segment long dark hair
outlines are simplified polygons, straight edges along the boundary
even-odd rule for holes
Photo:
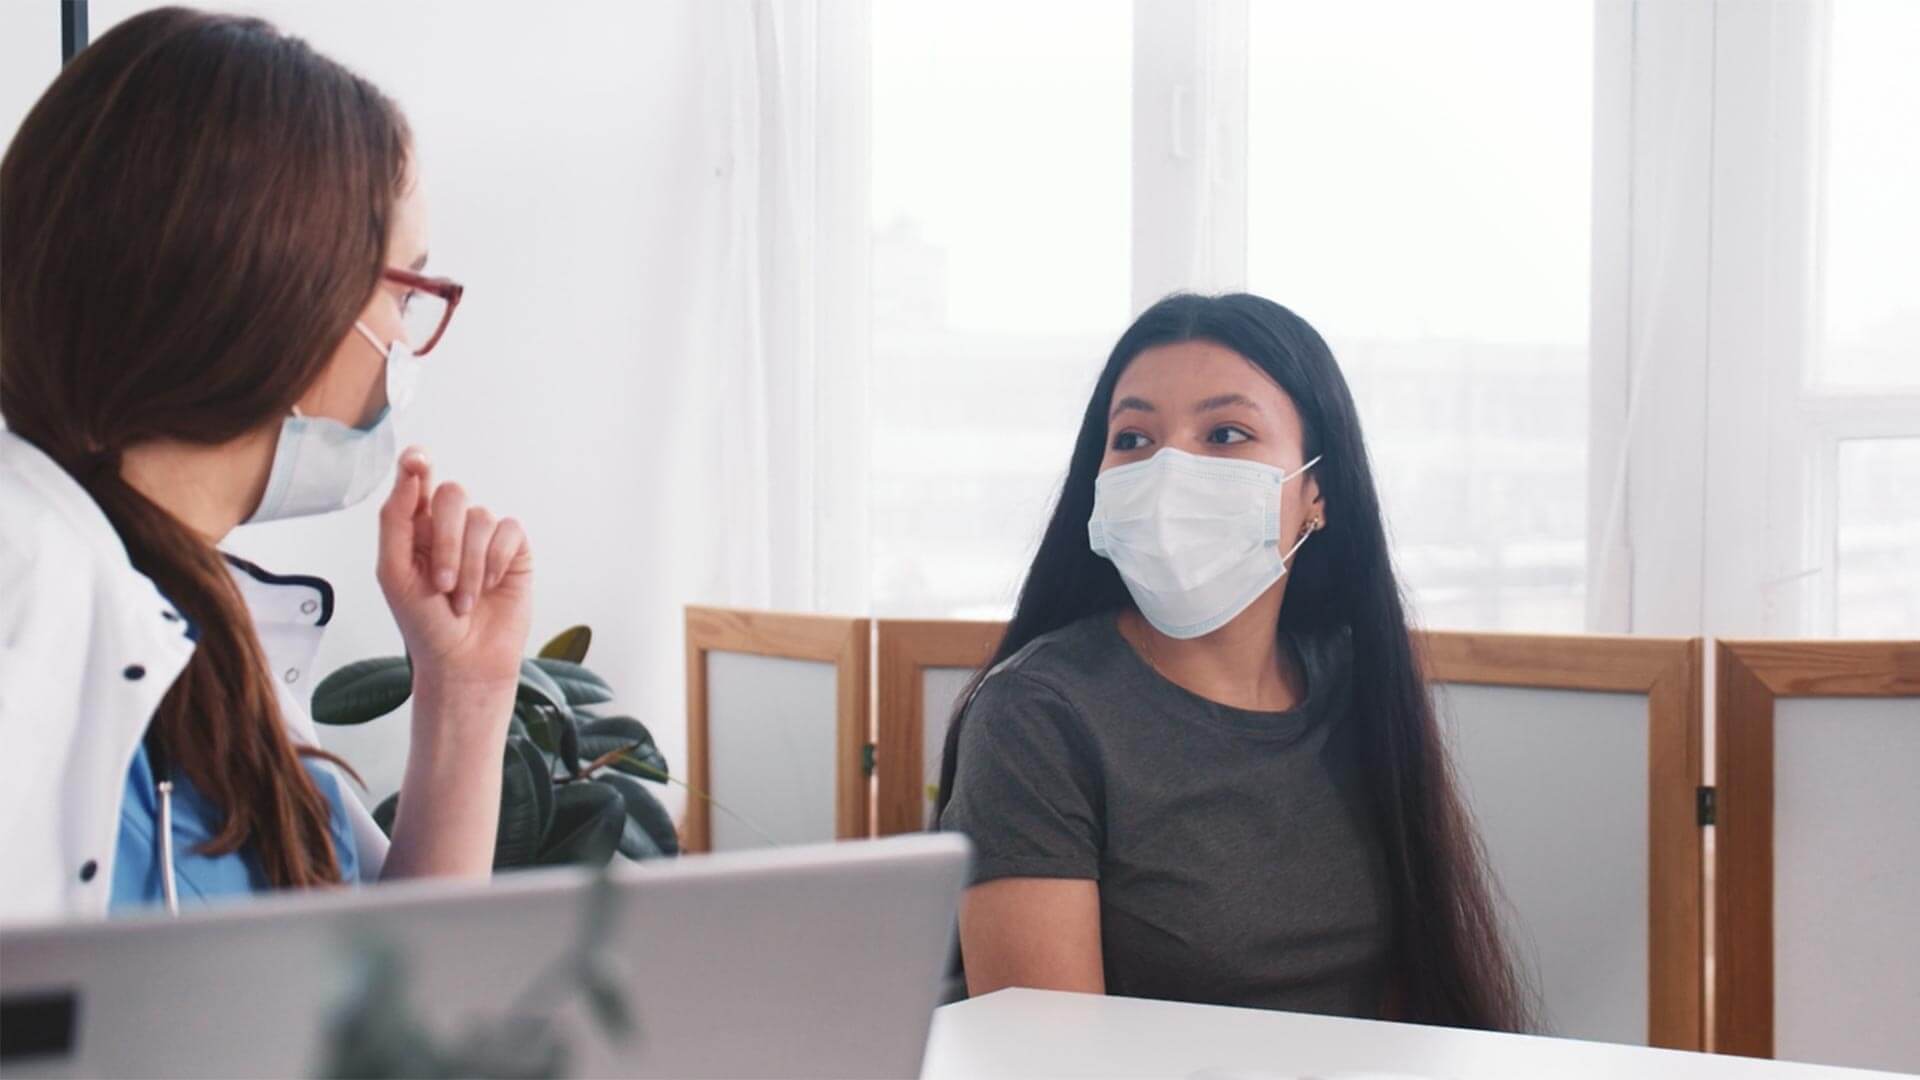
[[[291,743],[247,608],[215,546],[126,482],[120,468],[125,448],[158,438],[218,446],[283,418],[318,377],[378,285],[393,212],[407,167],[410,140],[399,110],[371,84],[259,20],[168,8],[140,14],[118,25],[69,63],[27,115],[0,165],[0,408],[11,431],[39,447],[86,488],[118,533],[133,563],[194,623],[196,652],[158,706],[151,728],[161,747],[225,818],[205,851],[218,855],[249,847],[270,883],[285,888],[340,880],[325,801],[298,759],[329,754]]]
[[[1179,294],[1165,298],[1142,314],[1117,342],[1088,403],[1063,486],[1005,634],[975,682],[1038,637],[1092,615],[1132,606],[1114,564],[1092,553],[1087,535],[1114,388],[1130,362],[1146,348],[1202,340],[1229,348],[1256,365],[1291,397],[1303,422],[1306,459],[1320,458],[1314,473],[1325,504],[1325,528],[1295,556],[1279,628],[1316,633],[1351,627],[1355,676],[1353,716],[1369,802],[1387,853],[1393,911],[1389,1016],[1412,1021],[1500,1030],[1524,1030],[1530,1023],[1529,997],[1516,977],[1498,926],[1494,900],[1476,834],[1460,800],[1410,636],[1357,413],[1344,378],[1327,344],[1307,322],[1277,303],[1245,293],[1213,297]],[[949,727],[944,748],[938,806],[944,810],[956,774],[959,739],[970,688]]]

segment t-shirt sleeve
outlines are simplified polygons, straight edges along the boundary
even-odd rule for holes
[[[939,822],[942,830],[964,832],[975,847],[974,883],[1012,877],[1098,879],[1103,838],[1102,789],[1097,757],[1090,735],[1071,705],[1045,684],[1018,672],[1004,671],[986,678],[965,711],[952,794]]]

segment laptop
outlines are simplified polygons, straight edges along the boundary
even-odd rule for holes
[[[583,1076],[917,1077],[951,948],[957,904],[971,858],[966,843],[954,835],[925,835],[620,865],[602,878],[577,868],[503,874],[484,886],[424,882],[262,898],[174,919],[156,916],[0,930],[0,1074],[26,1076],[319,1076],[382,1067],[413,1074],[439,1064],[466,1073],[492,1067]]]

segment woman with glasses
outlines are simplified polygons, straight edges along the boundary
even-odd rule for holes
[[[424,452],[397,454],[392,415],[406,406],[419,361],[439,343],[462,289],[426,274],[426,211],[404,117],[376,87],[261,21],[164,8],[122,22],[68,65],[25,118],[0,167],[0,612],[0,847],[7,855],[0,924],[163,904],[171,910],[236,894],[406,876],[485,876],[491,867],[500,793],[500,759],[529,620],[532,557],[520,526],[471,504],[456,484],[435,484]],[[320,749],[303,702],[320,633],[333,615],[333,590],[321,579],[271,574],[218,550],[235,525],[338,511],[373,495],[399,457],[400,467],[379,516],[378,577],[413,662],[412,737],[391,845],[348,790],[345,764]]]

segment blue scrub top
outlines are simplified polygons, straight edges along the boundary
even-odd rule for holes
[[[172,827],[178,898],[181,910],[272,889],[249,848],[218,856],[205,855],[198,849],[216,834],[224,815],[176,771],[172,801]],[[109,908],[110,914],[134,914],[164,903],[157,836],[158,796],[147,750],[143,743],[134,757],[123,800]],[[302,762],[331,807],[329,826],[343,880],[350,883],[358,880],[357,849],[339,785],[332,774],[306,761]]]

